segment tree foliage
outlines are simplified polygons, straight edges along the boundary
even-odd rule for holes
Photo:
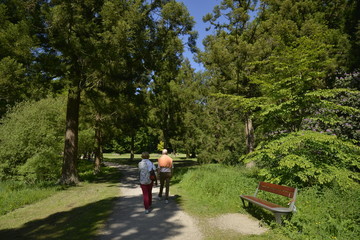
[[[199,56],[211,76],[208,82],[210,89],[210,97],[222,99],[212,106],[212,112],[218,109],[232,107],[240,114],[230,122],[220,122],[209,124],[214,127],[206,131],[208,137],[213,135],[213,128],[229,128],[236,123],[252,120],[255,130],[257,147],[254,152],[239,158],[247,163],[254,161],[259,164],[261,176],[270,181],[303,186],[339,184],[343,187],[356,184],[358,180],[358,145],[356,141],[359,111],[357,85],[356,70],[351,75],[342,72],[353,71],[354,61],[352,46],[356,45],[354,41],[354,31],[349,35],[348,26],[354,26],[355,15],[344,17],[347,13],[352,13],[359,6],[352,1],[292,1],[265,0],[258,3],[257,15],[251,22],[249,15],[257,1],[222,1],[212,12],[203,18],[215,28],[214,34],[208,36],[204,41],[205,49]],[[207,118],[215,120],[217,115],[213,114]],[[218,149],[223,155],[227,155],[225,149]],[[223,138],[220,143],[230,146]],[[240,133],[237,140],[243,138],[244,134]],[[210,100],[206,106],[211,108]],[[222,111],[220,116],[226,116]],[[210,144],[217,141],[213,139]],[[319,153],[315,154],[318,147]]]
[[[328,185],[336,183],[345,189],[356,186],[360,176],[359,171],[360,164],[358,158],[360,148],[351,142],[343,141],[339,139],[334,135],[330,134],[319,133],[311,131],[299,131],[299,132],[287,134],[272,141],[262,143],[255,152],[244,157],[244,161],[255,160],[258,162],[260,168],[259,175],[263,177],[267,181],[294,186],[304,187],[318,185]]]
[[[183,121],[182,113],[184,112],[181,102],[181,96],[177,95],[178,88],[180,84],[178,76],[183,59],[184,45],[180,37],[188,37],[187,44],[192,50],[195,38],[196,40],[196,32],[193,31],[194,21],[187,10],[184,4],[174,1],[168,1],[158,13],[158,19],[154,19],[155,24],[157,25],[152,54],[154,63],[152,78],[149,95],[151,104],[151,113],[150,111],[152,125],[156,128],[161,141],[164,141],[164,148],[171,148],[171,139],[177,135]]]
[[[37,39],[32,35],[31,22],[25,17],[27,10],[27,4],[16,0],[11,1],[0,2],[0,97],[0,118],[7,110],[7,108],[12,106],[21,101],[29,99],[32,90],[35,84],[31,75],[27,70],[32,64],[34,58],[32,51],[37,45]],[[37,87],[42,88],[38,84]]]
[[[29,181],[46,180],[53,180],[59,177],[60,172],[62,148],[64,134],[65,110],[65,99],[63,96],[55,98],[50,97],[37,102],[33,101],[25,102],[18,104],[2,119],[0,127],[0,160],[1,168],[0,175],[1,179],[17,178]]]
[[[240,160],[256,160],[269,181],[297,181],[304,186],[318,184],[326,185],[336,181],[330,175],[342,176],[339,184],[348,185],[350,179],[357,179],[355,155],[359,141],[359,64],[359,1],[287,0],[222,0],[204,19],[214,31],[204,39],[205,50],[201,53],[195,44],[197,34],[193,29],[195,22],[183,3],[172,0],[132,0],[30,1],[8,0],[0,2],[0,115],[16,103],[28,99],[38,100],[50,93],[68,93],[67,114],[64,155],[62,182],[71,184],[78,181],[76,169],[78,156],[86,152],[94,151],[100,161],[103,147],[135,152],[155,150],[157,144],[162,142],[165,147],[199,156],[198,160],[203,163],[214,162],[236,163]],[[30,151],[20,161],[9,152],[6,158],[15,160],[3,160],[3,169],[11,175],[29,175],[38,165],[45,165],[44,158],[53,159],[59,146],[54,140],[54,147],[35,156]],[[185,46],[197,54],[197,59],[203,63],[207,71],[196,73],[183,56]],[[287,141],[300,145],[299,149],[285,147]],[[311,145],[318,146],[323,152],[315,156]],[[6,116],[2,129],[7,129],[11,122]],[[290,179],[283,169],[292,172],[297,180]],[[276,177],[271,165],[278,166],[274,168],[281,175]],[[337,162],[327,159],[326,150]],[[319,166],[322,172],[316,172],[314,166]],[[265,158],[272,159],[267,165]],[[337,173],[331,166],[342,172]],[[38,128],[44,132],[48,128]],[[341,156],[335,154],[337,148]],[[304,165],[295,164],[298,160]],[[1,145],[9,144],[4,140]],[[346,164],[354,167],[349,169]]]

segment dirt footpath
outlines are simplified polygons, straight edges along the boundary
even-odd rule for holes
[[[112,214],[109,219],[104,230],[100,233],[99,240],[135,239],[139,240],[144,239],[148,240],[155,239],[166,239],[177,240],[190,239],[195,240],[204,238],[198,227],[196,221],[187,214],[181,210],[175,201],[174,197],[170,195],[168,205],[163,201],[156,200],[159,189],[158,187],[153,188],[153,196],[152,209],[149,214],[145,214],[142,197],[142,192],[138,182],[138,170],[134,167],[119,165],[119,168],[123,175],[120,187],[121,195],[120,199],[116,203]]]
[[[153,188],[153,196],[152,209],[149,214],[145,214],[142,197],[142,192],[138,182],[138,169],[134,167],[123,165],[114,165],[114,166],[119,168],[123,176],[120,184],[120,198],[116,203],[112,214],[108,220],[105,228],[100,234],[98,240],[139,239],[150,240],[154,239],[158,240],[162,239],[179,240],[200,240],[205,238],[200,229],[200,224],[203,231],[207,231],[211,229],[219,229],[236,232],[241,235],[257,235],[265,233],[267,229],[260,226],[259,221],[252,219],[246,215],[236,213],[218,216],[217,218],[211,218],[206,220],[205,226],[181,210],[180,206],[175,202],[175,196],[171,195],[171,186],[170,189],[169,203],[167,204],[163,201],[156,200],[159,189],[158,187]],[[109,163],[105,163],[109,166],[114,164]]]

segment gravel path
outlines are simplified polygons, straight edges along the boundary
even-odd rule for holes
[[[119,168],[123,175],[120,186],[120,198],[116,203],[112,214],[108,220],[105,227],[99,236],[99,240],[135,239],[139,240],[144,239],[148,240],[155,239],[157,240],[162,239],[181,240],[186,239],[197,240],[203,239],[203,236],[199,229],[195,220],[183,211],[175,201],[175,196],[171,196],[171,185],[170,190],[169,204],[165,204],[164,201],[157,200],[158,187],[153,188],[153,197],[152,210],[149,214],[145,214],[143,205],[141,188],[138,183],[138,170],[134,167],[122,165],[113,165]],[[106,164],[111,166],[111,163]]]

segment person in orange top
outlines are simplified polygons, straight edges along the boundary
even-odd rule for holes
[[[160,177],[160,188],[158,196],[159,200],[161,200],[163,192],[164,184],[166,189],[165,192],[165,203],[168,203],[169,190],[170,180],[173,174],[173,159],[167,155],[168,153],[167,149],[162,150],[162,155],[158,160],[158,174]]]

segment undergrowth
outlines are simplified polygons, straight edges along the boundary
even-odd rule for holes
[[[297,213],[293,215],[290,221],[286,222],[286,226],[282,230],[293,239],[357,239],[360,234],[360,189],[356,188],[351,191],[343,191],[336,187],[332,188],[319,189],[315,187],[304,189],[301,190],[297,199]]]
[[[56,184],[56,182],[44,181],[33,183],[29,183],[22,181],[9,180],[7,181],[0,182],[0,216],[26,205],[31,204],[46,198],[61,190],[65,189],[67,187]],[[111,169],[106,167],[102,168],[102,172],[98,175],[94,175],[93,168],[93,163],[89,161],[84,160],[79,162],[79,177],[81,181],[88,182],[100,181],[111,173]]]
[[[239,195],[244,194],[253,194],[260,179],[257,178],[254,170],[250,170],[242,167],[233,167],[213,164],[194,167],[183,173],[182,179],[179,183],[177,187],[186,200],[184,204],[187,210],[198,216],[211,216],[221,214],[238,212],[249,214],[257,218],[274,229],[274,233],[279,233],[292,239],[357,239],[360,234],[360,188],[359,186],[348,191],[343,190],[337,186],[322,188],[316,186],[303,189],[299,189],[298,197],[296,202],[297,212],[293,214],[289,219],[284,219],[284,225],[280,227],[279,225],[275,224],[274,217],[271,213],[263,209],[256,207],[250,211],[244,208]]]
[[[245,212],[240,206],[241,201],[239,195],[245,193],[253,193],[257,185],[256,180],[245,169],[226,166],[224,165],[210,164],[192,168],[185,173],[182,178],[179,185],[179,189],[186,198],[189,199],[188,204],[193,205],[189,210],[196,214],[203,215],[215,215],[221,213],[227,213],[240,211]]]
[[[50,196],[60,189],[61,189],[61,186],[57,186],[53,184],[44,182],[30,185],[22,182],[13,181],[0,182],[0,216],[5,214],[16,209],[25,205],[30,204]]]

